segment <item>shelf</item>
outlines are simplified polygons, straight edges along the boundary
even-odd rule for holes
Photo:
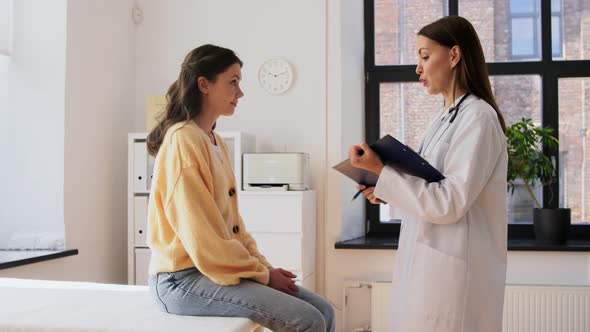
[[[520,239],[508,239],[508,251],[560,251],[579,252],[590,251],[590,240],[569,240],[563,245],[545,245],[537,244],[534,239],[526,238]],[[359,237],[354,239],[343,241],[335,242],[335,249],[359,249],[364,250],[369,249],[390,250],[394,250],[398,248],[398,238],[390,237]]]
[[[69,249],[67,250],[0,250],[0,269],[4,269],[14,267],[55,259],[79,254],[77,249]]]

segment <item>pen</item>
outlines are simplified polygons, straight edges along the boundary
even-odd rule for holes
[[[351,201],[353,201],[361,194],[364,189],[360,189],[360,191],[359,189],[353,197]]]

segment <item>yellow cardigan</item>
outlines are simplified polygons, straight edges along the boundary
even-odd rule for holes
[[[247,231],[239,212],[236,192],[237,188],[231,166],[227,147],[219,136],[215,135],[217,144],[221,147],[223,158],[219,158],[207,134],[192,121],[175,124],[169,128],[158,153],[156,159],[148,208],[148,244],[151,250],[149,274],[154,275],[160,272],[172,272],[188,268],[195,267],[217,284],[224,285],[234,285],[239,283],[241,278],[251,279],[263,284],[268,284],[270,264],[258,250],[255,241]]]

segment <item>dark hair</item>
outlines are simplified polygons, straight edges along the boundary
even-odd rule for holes
[[[159,120],[157,125],[149,134],[147,138],[147,148],[150,155],[155,156],[159,150],[167,130],[176,123],[193,119],[201,112],[202,104],[202,94],[198,87],[198,78],[202,76],[211,81],[215,81],[218,75],[223,72],[236,63],[242,66],[242,62],[232,50],[210,44],[206,44],[199,47],[188,53],[183,61],[178,79],[170,86],[167,92],[167,104],[163,113],[158,116]]]
[[[487,67],[482,47],[478,36],[474,28],[470,22],[464,18],[459,16],[447,16],[425,26],[417,34],[433,40],[442,45],[451,48],[456,45],[461,49],[462,57],[457,67],[456,83],[468,92],[484,100],[494,108],[501,126],[504,133],[506,133],[506,125],[502,114],[497,105],[491,89],[491,85],[489,80]]]

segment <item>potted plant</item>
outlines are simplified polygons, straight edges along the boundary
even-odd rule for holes
[[[515,187],[515,180],[521,179],[535,206],[533,213],[534,230],[536,242],[540,244],[563,244],[566,240],[571,218],[570,208],[544,208],[533,192],[533,188],[539,183],[543,186],[547,186],[553,183],[554,165],[550,157],[544,154],[542,150],[543,143],[550,150],[555,150],[558,145],[558,140],[553,134],[553,128],[542,128],[534,125],[531,119],[524,119],[514,124],[507,129],[508,143],[508,190],[513,194]]]

